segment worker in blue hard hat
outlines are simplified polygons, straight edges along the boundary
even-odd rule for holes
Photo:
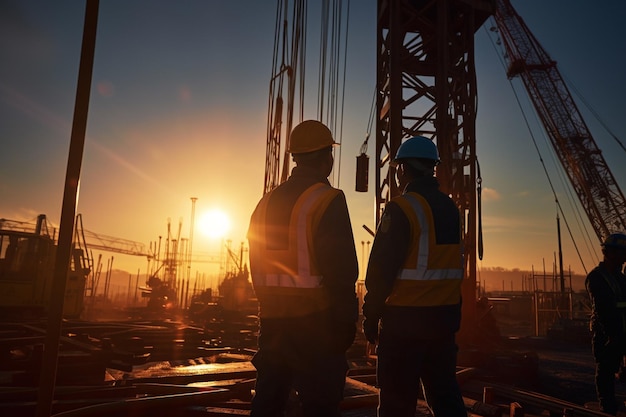
[[[403,191],[402,195],[391,200],[386,206],[377,229],[370,256],[365,283],[367,290],[363,307],[363,330],[369,343],[377,345],[377,381],[380,389],[378,417],[414,417],[421,379],[427,401],[435,417],[458,417],[467,415],[456,377],[457,344],[454,337],[460,327],[461,311],[461,285],[464,271],[460,212],[451,198],[439,189],[439,182],[434,175],[439,156],[436,145],[427,137],[417,136],[408,139],[400,146],[391,164],[396,167],[399,184]]]
[[[602,243],[603,261],[587,275],[585,284],[590,297],[592,310],[590,326],[592,333],[592,350],[596,364],[595,380],[596,390],[601,410],[608,414],[616,415],[622,406],[618,403],[615,394],[615,375],[620,369],[626,349],[626,277],[621,269],[626,261],[626,233],[612,233]]]
[[[343,397],[347,365],[346,352],[354,340],[358,315],[358,304],[354,285],[358,276],[358,264],[351,224],[344,192],[331,186],[327,178],[333,167],[332,147],[336,145],[330,130],[319,121],[307,120],[296,126],[291,133],[288,148],[296,165],[287,181],[265,195],[260,201],[251,217],[248,233],[250,266],[253,285],[259,302],[260,327],[257,352],[252,361],[257,370],[255,392],[251,406],[251,417],[283,416],[291,390],[296,390],[305,417],[340,417],[339,405]]]

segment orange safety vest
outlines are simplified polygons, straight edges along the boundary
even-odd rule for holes
[[[251,271],[253,285],[260,304],[260,317],[297,317],[324,310],[329,307],[329,300],[325,289],[321,286],[322,278],[317,265],[313,251],[313,234],[330,202],[339,194],[339,190],[322,183],[316,183],[302,193],[292,209],[289,224],[289,241],[288,248],[284,250],[268,249],[266,243],[266,213],[271,193],[267,194],[259,203],[252,217],[248,236],[250,243]]]
[[[433,214],[429,204],[420,194],[409,192],[392,200],[400,206],[411,224],[410,245],[407,258],[394,283],[392,291],[386,301],[387,305],[422,307],[427,307],[460,304],[461,299],[461,285],[463,277],[463,255],[461,243],[451,244],[437,244],[436,238]]]

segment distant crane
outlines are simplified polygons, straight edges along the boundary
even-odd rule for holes
[[[508,65],[507,74],[509,78],[520,77],[557,155],[598,238],[602,240],[612,232],[626,229],[626,200],[586,124],[557,68],[557,63],[551,59],[513,8],[509,0],[497,0],[495,19],[506,54]]]
[[[84,229],[84,236],[90,250],[99,250],[117,253],[134,256],[142,256],[150,259],[154,254],[150,254],[143,243],[125,239],[104,235],[90,231]]]

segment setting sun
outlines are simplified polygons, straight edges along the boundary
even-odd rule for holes
[[[199,218],[198,229],[206,236],[213,238],[218,238],[223,237],[230,229],[231,223],[229,217],[224,211],[217,209],[213,209],[206,212]]]

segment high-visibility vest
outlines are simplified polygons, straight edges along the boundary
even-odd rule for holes
[[[395,281],[391,294],[386,300],[386,304],[400,306],[428,307],[460,304],[461,299],[461,287],[463,276],[463,255],[461,242],[452,244],[437,244],[433,214],[429,204],[420,194],[409,192],[392,200],[399,205],[409,220],[411,227],[410,245],[407,258]]]
[[[290,216],[288,247],[284,249],[268,249],[266,242],[266,215],[271,193],[267,194],[259,203],[251,222],[249,234],[251,256],[254,256],[255,262],[251,263],[252,280],[256,295],[260,303],[260,317],[291,317],[304,315],[327,309],[329,305],[329,300],[325,289],[321,286],[322,278],[313,251],[313,233],[317,228],[322,216],[333,199],[341,192],[324,183],[317,183],[310,187],[297,199]]]

